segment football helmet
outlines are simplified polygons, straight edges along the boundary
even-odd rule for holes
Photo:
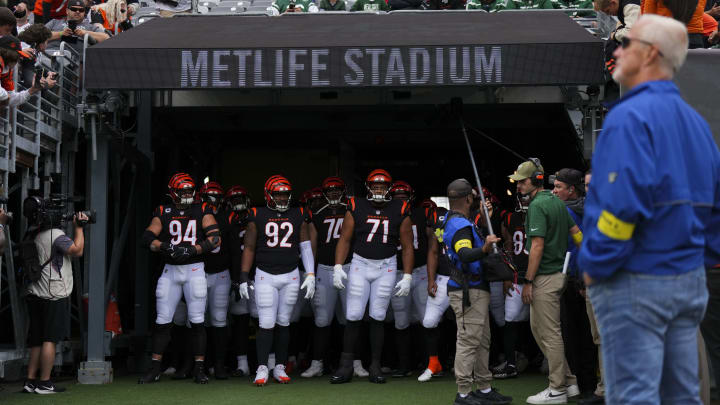
[[[217,208],[222,201],[224,191],[221,185],[216,182],[210,181],[210,182],[203,184],[196,195],[196,199],[200,200],[195,202],[205,202]]]
[[[247,210],[250,204],[250,199],[249,195],[247,191],[243,186],[235,185],[228,190],[225,195],[224,200],[228,207],[233,211],[237,212],[241,212]]]
[[[422,207],[425,208],[433,209],[437,208],[437,204],[433,201],[430,199],[425,199],[421,204]]]
[[[402,180],[398,180],[393,183],[390,189],[390,195],[394,198],[397,193],[402,193],[408,195],[407,201],[412,202],[414,198],[414,191],[410,184]]]
[[[515,195],[516,199],[516,203],[515,212],[518,212],[527,213],[527,212],[529,208],[530,200],[530,196],[528,195],[523,195],[519,192]]]
[[[314,211],[320,208],[324,205],[324,198],[322,190],[320,187],[315,187],[310,190],[309,189],[307,203],[308,208]]]
[[[329,205],[333,206],[337,206],[342,204],[344,199],[346,195],[346,186],[344,181],[340,177],[332,176],[323,180],[322,185],[322,193]]]
[[[264,187],[264,194],[267,207],[273,210],[281,212],[287,211],[290,207],[292,187],[289,181],[284,177],[280,175],[274,175],[267,180]]]
[[[367,197],[368,200],[378,203],[386,202],[391,200],[389,193],[390,188],[392,184],[392,178],[388,172],[382,169],[377,169],[370,172],[365,183],[368,192]]]
[[[192,178],[187,173],[178,173],[172,176],[168,184],[169,195],[175,205],[182,206],[188,206],[193,203],[195,194],[195,184]]]

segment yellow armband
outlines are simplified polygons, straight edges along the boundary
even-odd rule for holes
[[[578,231],[576,234],[572,235],[573,240],[575,244],[579,246],[581,243],[583,239],[583,235],[582,231]]]
[[[455,252],[459,252],[460,249],[465,248],[472,248],[472,244],[471,240],[467,239],[462,239],[455,243],[454,248]]]
[[[608,237],[615,240],[626,241],[631,238],[635,228],[635,224],[624,221],[618,218],[607,210],[603,210],[598,220],[597,225],[598,230],[603,234]]]

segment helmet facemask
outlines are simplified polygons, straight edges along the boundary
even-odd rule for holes
[[[325,189],[323,193],[324,196],[330,206],[338,206],[342,204],[342,200],[345,193],[341,188],[337,187],[330,187]]]
[[[191,184],[186,184],[182,186],[174,191],[177,196],[177,200],[176,204],[179,208],[188,207],[194,202],[195,191]]]
[[[239,195],[231,198],[230,203],[231,208],[233,211],[240,212],[244,211],[248,209],[248,197],[243,195]]]
[[[368,200],[377,203],[382,203],[390,201],[391,199],[389,195],[390,183],[384,182],[372,182],[367,184],[368,194]]]
[[[275,191],[270,193],[270,198],[272,202],[273,207],[269,207],[275,210],[280,212],[284,212],[288,210],[290,206],[291,199],[291,195],[290,191]]]

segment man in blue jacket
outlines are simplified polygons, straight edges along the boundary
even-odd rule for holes
[[[697,329],[705,311],[708,295],[703,257],[706,246],[720,231],[709,227],[711,221],[717,223],[720,181],[720,154],[706,122],[683,100],[671,79],[684,63],[688,41],[686,27],[673,19],[646,14],[640,18],[615,52],[616,64],[613,78],[629,91],[611,107],[598,141],[593,159],[593,185],[585,202],[584,243],[579,254],[579,261],[600,328],[606,383],[606,402],[610,404],[699,404]]]

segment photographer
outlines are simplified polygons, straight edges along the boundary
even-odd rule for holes
[[[19,63],[20,64],[19,79],[20,83],[24,86],[28,88],[32,86],[32,82],[35,75],[35,70],[37,58],[46,50],[48,41],[52,34],[50,30],[42,24],[33,24],[24,30],[17,38],[29,47],[22,50],[31,57],[21,59]],[[41,70],[39,71],[45,79],[50,72],[46,73]]]
[[[64,20],[53,20],[45,25],[52,33],[49,43],[50,49],[58,49],[61,42],[65,42],[74,49],[82,56],[83,51],[83,39],[86,33],[90,36],[90,45],[109,39],[109,35],[105,33],[103,28],[98,27],[85,21],[86,12],[85,3],[81,0],[69,0],[67,8],[67,15]]]
[[[44,88],[49,88],[54,86],[56,82],[54,73],[50,74],[46,77],[33,78],[32,86],[28,89],[20,92],[15,92],[15,84],[13,78],[13,73],[14,69],[21,57],[31,58],[29,54],[21,50],[21,43],[19,39],[13,36],[4,36],[0,38],[0,68],[3,70],[0,74],[0,107],[13,107],[24,103],[31,96]]]
[[[24,392],[34,392],[40,394],[50,394],[64,391],[63,388],[56,387],[50,379],[56,352],[56,343],[66,337],[69,318],[69,298],[73,289],[73,279],[71,257],[79,257],[83,255],[84,241],[83,227],[89,220],[85,214],[79,213],[73,217],[74,233],[74,240],[70,239],[59,227],[61,220],[47,211],[48,203],[36,197],[28,197],[24,202],[24,213],[30,225],[23,241],[33,241],[36,249],[40,272],[37,277],[30,276],[31,268],[24,268],[28,281],[37,278],[26,285],[26,296],[29,318],[28,346],[30,350],[27,379],[23,388]],[[23,251],[23,257],[28,252]]]

